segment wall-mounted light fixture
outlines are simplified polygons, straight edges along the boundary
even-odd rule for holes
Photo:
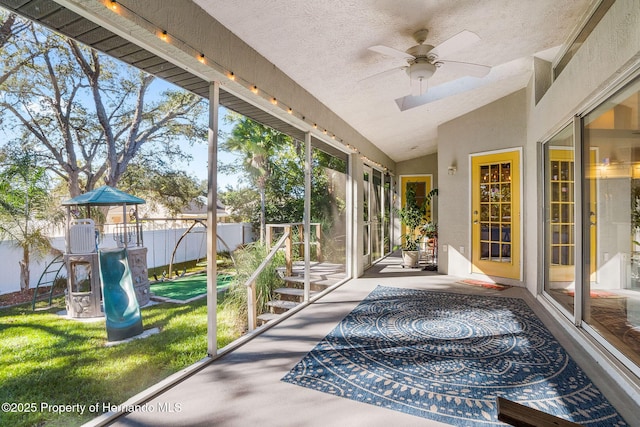
[[[453,165],[448,167],[448,174],[451,175],[455,175],[457,171],[457,167]]]

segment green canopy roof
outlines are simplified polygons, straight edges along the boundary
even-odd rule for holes
[[[145,200],[129,194],[112,187],[107,186],[103,186],[83,194],[71,199],[62,202],[62,206],[77,205],[102,206],[144,204]]]

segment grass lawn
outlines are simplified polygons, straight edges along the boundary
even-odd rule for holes
[[[79,425],[102,413],[102,404],[117,405],[175,372],[190,365],[206,356],[207,342],[206,298],[185,305],[161,304],[141,309],[144,329],[159,328],[161,332],[150,337],[111,347],[105,347],[106,333],[104,320],[90,323],[68,320],[57,315],[58,310],[64,309],[64,298],[57,298],[53,308],[46,311],[32,312],[30,304],[0,311],[0,403],[14,404],[12,409],[0,411],[0,425],[23,426],[41,425],[66,426]],[[218,349],[239,337],[239,332],[233,325],[233,317],[218,307]],[[43,405],[87,405],[86,413],[57,414],[43,409]],[[87,414],[89,406],[98,403],[100,411]]]

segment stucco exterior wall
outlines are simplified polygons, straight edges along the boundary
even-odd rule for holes
[[[521,90],[466,115],[439,126],[438,151],[438,175],[439,261],[439,272],[464,277],[471,277],[471,244],[470,155],[490,151],[508,149],[521,149],[526,143],[526,90]],[[448,174],[448,166],[454,166],[458,169],[454,175]],[[500,279],[500,283],[508,283],[522,285],[522,283]],[[526,193],[529,186],[525,181],[523,185]],[[535,182],[531,187],[535,192]]]
[[[533,95],[533,82],[528,86],[527,139],[525,154],[525,182],[534,183],[540,181],[541,170],[537,153],[537,146],[570,123],[575,115],[583,115],[609,94],[617,84],[640,67],[640,8],[637,0],[618,0],[612,6],[584,43],[537,104]],[[534,296],[542,285],[540,274],[542,263],[540,256],[541,238],[524,239],[524,254],[525,276],[525,285]],[[528,236],[541,235],[544,218],[538,206],[543,205],[542,193],[531,191],[524,194],[524,224]]]
[[[434,178],[434,188],[437,188],[438,153],[434,153],[428,155],[396,163],[396,176],[412,174],[433,174]]]
[[[553,83],[537,105],[533,106],[533,99],[529,101],[532,106],[528,118],[528,141],[539,141],[556,131],[574,115],[582,112],[623,75],[625,71],[634,66],[640,58],[640,5],[637,0],[618,0],[612,6],[561,73]]]

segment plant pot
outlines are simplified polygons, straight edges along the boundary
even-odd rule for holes
[[[402,252],[403,266],[414,268],[418,266],[419,258],[419,251],[416,250],[414,251],[403,250]]]

